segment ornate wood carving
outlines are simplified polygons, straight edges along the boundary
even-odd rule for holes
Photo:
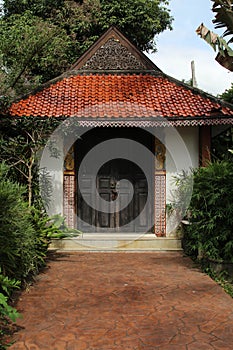
[[[155,169],[158,170],[164,170],[165,168],[165,163],[166,155],[165,157],[166,152],[166,148],[157,138],[155,141]]]
[[[129,51],[127,47],[123,46],[118,39],[112,37],[103,45],[102,45],[90,59],[88,59],[84,66],[82,66],[81,70],[145,70],[146,67]]]
[[[72,146],[68,152],[65,158],[64,163],[64,173],[67,174],[74,174],[75,167],[74,160],[74,147]]]

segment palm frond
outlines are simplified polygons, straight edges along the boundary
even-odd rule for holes
[[[212,10],[215,14],[215,18],[213,21],[214,24],[216,29],[222,28],[226,28],[222,36],[224,37],[229,35],[233,35],[233,1],[231,0],[211,0],[213,1],[213,5]],[[232,37],[229,41],[229,42],[233,42],[233,38]]]

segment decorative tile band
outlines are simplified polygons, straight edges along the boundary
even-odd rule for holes
[[[220,119],[198,119],[192,120],[194,119],[180,120],[166,120],[162,121],[161,119],[157,121],[147,120],[121,120],[115,121],[109,120],[79,120],[78,122],[79,126],[84,127],[99,127],[97,126],[106,127],[143,127],[147,128],[152,127],[163,127],[170,126],[174,127],[181,126],[197,126],[220,125],[229,125],[233,124],[233,118]]]
[[[64,216],[66,219],[66,224],[71,228],[75,228],[76,221],[75,218],[75,176],[73,175],[64,175],[63,190],[63,212]]]
[[[166,176],[165,172],[163,173],[155,173],[154,194],[155,198],[154,199],[154,208],[155,222],[154,229],[156,236],[161,237],[166,236],[166,214],[165,210],[166,206]]]

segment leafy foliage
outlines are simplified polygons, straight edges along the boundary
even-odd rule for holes
[[[0,349],[5,349],[8,347],[5,344],[4,338],[5,334],[4,328],[6,328],[7,329],[10,322],[11,321],[15,322],[17,318],[21,316],[17,311],[17,310],[10,305],[9,304],[9,298],[13,290],[19,288],[20,282],[15,279],[11,279],[1,274],[1,268],[0,271]]]
[[[25,184],[27,189],[26,193],[29,205],[37,205],[40,200],[38,180],[38,162],[39,152],[46,143],[49,136],[60,123],[59,119],[53,118],[37,118],[23,117],[16,120],[7,117],[3,119],[2,117],[0,135],[0,161],[3,161],[11,167],[12,179],[16,180],[22,184]],[[48,177],[44,176],[47,181],[47,188],[49,188],[49,181]]]
[[[9,298],[13,289],[23,286],[27,279],[38,273],[39,269],[45,266],[48,247],[53,238],[75,237],[79,232],[76,230],[71,230],[67,228],[62,217],[58,216],[50,218],[41,210],[29,206],[24,197],[26,191],[25,186],[20,185],[9,179],[9,169],[3,162],[0,166],[0,262],[0,349],[5,349],[4,339],[5,331],[3,330],[8,329],[10,320],[14,322],[20,316],[16,309],[9,304]]]
[[[64,223],[64,218],[57,216],[50,218],[40,210],[33,207],[29,208],[28,204],[24,200],[25,187],[8,179],[8,169],[4,163],[0,165],[0,257],[1,255],[0,266],[1,270],[4,276],[8,276],[21,281],[25,280],[28,276],[36,274],[40,267],[44,266],[46,257],[47,250],[52,238],[61,238],[78,236],[79,231],[75,230],[69,230]],[[7,284],[5,279],[5,286],[1,288],[6,292]]]
[[[186,244],[185,246],[186,252],[192,255],[197,256],[201,251],[204,257],[220,260],[233,261],[233,238],[232,234],[233,220],[233,202],[232,204],[233,190],[232,182],[233,176],[233,162],[227,161],[211,163],[207,168],[200,168],[193,171],[194,179],[194,185],[192,197],[189,209],[190,217],[190,225],[187,226],[184,239]],[[181,177],[179,184],[182,188],[183,182]]]
[[[28,10],[20,15],[16,14],[4,19],[0,17],[0,34],[1,38],[0,45],[0,54],[1,76],[0,93],[3,95],[7,94],[16,95],[24,94],[29,90],[52,77],[60,74],[68,65],[68,59],[67,54],[69,47],[69,39],[66,34],[66,32],[59,27],[51,23],[33,15]]]
[[[31,222],[29,209],[23,198],[25,191],[24,187],[7,179],[7,169],[4,164],[1,164],[0,169],[0,255],[1,257],[0,266],[5,276],[13,277],[21,280],[27,277],[31,273],[35,273],[38,268],[38,263],[36,257],[36,251],[34,241],[35,236],[36,238],[36,233]]]
[[[2,321],[7,317],[11,320],[15,322],[16,318],[20,317],[16,310],[12,307],[8,305],[8,299],[11,294],[13,290],[19,288],[20,283],[21,282],[17,280],[13,278],[13,279],[8,278],[8,277],[1,274],[1,268],[0,271],[0,322],[2,319]]]
[[[7,297],[1,293],[0,294],[0,320],[5,318],[7,317],[14,322],[16,321],[16,320],[20,315],[15,308],[14,308],[7,303],[8,299],[8,297]]]
[[[212,279],[222,287],[227,294],[229,294],[233,299],[233,284],[231,279],[226,272],[227,271],[223,271],[219,273],[218,273],[212,269],[208,263],[209,262],[203,261],[201,263],[203,272],[204,272],[209,275]]]
[[[223,33],[223,37],[230,35],[233,35],[233,4],[231,0],[212,0],[213,2],[213,7],[212,9],[214,13],[215,11],[215,18],[213,21],[214,25],[215,23],[215,28],[226,28],[225,32]],[[229,42],[233,42],[233,38],[232,37],[229,41]]]
[[[13,14],[21,14],[28,10],[36,16],[47,18],[51,16],[54,12],[55,11],[59,10],[64,4],[64,0],[47,0],[39,1],[23,0],[19,1],[11,0],[5,0],[3,4],[4,12],[7,17]]]
[[[81,55],[109,26],[114,25],[118,27],[142,50],[156,50],[156,43],[154,37],[166,29],[171,29],[172,18],[167,7],[169,0],[87,0],[83,1],[47,0],[42,1],[16,0],[3,0],[4,15],[0,20],[1,31],[0,56],[0,63],[2,70],[2,85],[0,89],[3,96],[6,92],[17,95],[55,77],[69,68]]]
[[[196,31],[198,35],[202,38],[209,44],[212,46],[215,51],[219,51],[215,59],[220,64],[231,71],[233,71],[233,62],[232,64],[233,51],[229,44],[233,42],[232,36],[227,43],[224,38],[225,37],[233,34],[233,4],[232,0],[211,0],[213,3],[212,11],[215,13],[215,18],[212,22],[215,24],[215,28],[225,28],[225,31],[222,36],[220,36],[211,31],[202,24],[198,27]]]
[[[11,344],[7,338],[7,334],[9,333],[9,329],[11,328],[11,322],[16,322],[17,319],[21,317],[21,316],[14,307],[12,307],[9,303],[9,299],[7,296],[0,292],[0,349],[3,350],[7,349]]]
[[[168,28],[170,28],[170,17],[168,12],[161,3],[168,4],[168,1],[155,1],[137,0],[139,1],[131,0],[126,1],[124,0],[105,1],[100,1],[100,12],[97,19],[97,24],[98,34],[109,27],[111,25],[116,25],[132,40],[139,49],[147,51],[152,50],[156,50],[156,45],[154,39],[155,35],[156,35]]]
[[[230,151],[231,147],[233,150],[233,128],[231,127],[229,128],[213,138],[212,141],[212,154],[215,159],[222,160],[224,159],[233,161],[233,155]]]
[[[225,90],[219,97],[223,99],[223,100],[232,104],[233,104],[233,83],[232,83],[230,88]]]
[[[229,152],[229,149],[233,149],[233,127],[229,126],[228,128],[212,139],[212,153],[215,158],[216,159],[220,159],[220,160],[224,159],[228,159],[232,161],[233,161],[233,156],[231,152]],[[225,90],[225,92],[224,92],[218,96],[220,98],[225,101],[230,103],[233,104],[233,84],[232,84],[230,89]]]
[[[154,36],[168,28],[170,28],[172,19],[166,6],[170,2],[167,0],[117,0],[102,0],[70,1],[58,0],[54,1],[48,0],[39,3],[26,0],[4,0],[4,7],[6,18],[16,14],[24,14],[27,10],[34,16],[48,19],[53,23],[67,30],[67,35],[72,34],[77,41],[83,42],[90,37],[98,37],[101,33],[112,25],[116,25],[126,33],[137,44],[140,49],[144,50],[155,49]]]
[[[5,277],[2,273],[1,275],[1,267],[0,269],[0,292],[1,292],[6,295],[10,296],[10,295],[14,288],[15,289],[19,288],[20,284],[20,281],[16,280],[15,278],[11,278],[11,279],[6,276]]]
[[[31,221],[36,233],[36,238],[35,236],[34,240],[37,256],[37,260],[40,266],[45,266],[45,262],[49,245],[53,239],[59,239],[75,237],[81,233],[79,230],[73,229],[68,228],[63,217],[59,215],[55,215],[51,217],[49,217],[44,213],[37,209],[33,207],[31,209]]]

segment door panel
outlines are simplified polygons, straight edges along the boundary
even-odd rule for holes
[[[142,213],[143,209],[145,206],[147,198],[147,194],[145,193],[139,193],[138,195],[138,199],[139,213]],[[148,222],[147,217],[147,215],[143,215],[141,214],[139,218],[139,221],[140,227],[144,227],[146,226]]]
[[[77,214],[78,212],[78,217],[80,217],[82,221],[80,229],[81,228],[85,233],[85,231],[89,231],[89,225],[93,225],[93,224],[95,221],[95,211],[86,203],[92,203],[93,199],[93,194],[91,193],[88,187],[87,190],[83,189],[82,193],[82,197],[81,195],[78,195],[78,209]],[[92,181],[91,180],[91,179],[86,182],[86,178],[85,180],[85,184]]]
[[[135,228],[134,219],[140,214],[144,207],[148,196],[148,190],[147,181],[144,175],[137,166],[130,161],[121,159],[116,159],[107,163],[99,172],[97,180],[97,185],[100,197],[108,201],[115,202],[115,209],[114,213],[107,214],[103,212],[99,212],[98,215],[99,219],[97,225],[99,229],[108,227],[117,231],[134,232]],[[145,229],[148,220],[145,214],[144,217],[137,221],[137,230]],[[123,179],[128,181],[121,182],[120,195],[119,193],[118,182]],[[134,194],[132,200],[130,193],[132,185]],[[124,207],[126,202],[128,205]],[[116,201],[117,197],[119,201]]]
[[[98,218],[97,227],[100,227],[107,228],[111,227],[111,221],[110,223],[111,218],[110,213],[108,213],[104,212],[100,204],[100,211],[98,211]],[[110,202],[110,197],[109,193],[102,193],[101,196],[105,201]]]
[[[97,186],[100,197],[107,202],[109,202],[110,204],[111,198],[111,191],[109,190],[110,186],[110,178],[108,177],[102,177],[104,178],[99,178],[97,182],[98,182]],[[110,228],[111,226],[111,216],[109,212],[104,212],[104,208],[101,205],[101,201],[100,203],[100,211],[98,211],[98,220],[96,224],[97,227]]]
[[[127,193],[122,193],[121,195],[122,203],[128,203],[130,204],[128,206],[119,212],[119,223],[120,227],[124,226],[127,231],[133,231],[132,221],[133,217],[133,200],[131,203],[129,202],[130,198],[129,194]],[[120,202],[121,204],[121,201]]]

